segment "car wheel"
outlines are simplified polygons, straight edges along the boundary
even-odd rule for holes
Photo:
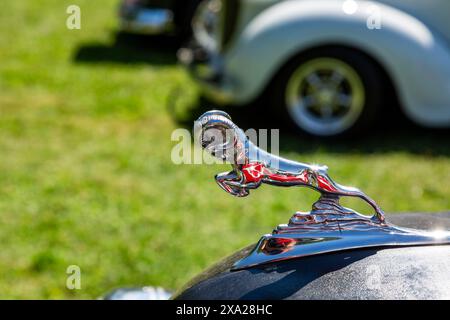
[[[312,135],[333,137],[357,132],[369,127],[374,121],[383,104],[384,91],[382,83],[383,79],[380,69],[370,58],[355,50],[338,47],[315,49],[295,58],[284,67],[276,78],[271,100],[272,110],[279,111],[279,107],[283,105],[283,113],[286,119],[297,129]]]

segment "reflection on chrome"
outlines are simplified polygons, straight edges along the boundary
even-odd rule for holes
[[[430,232],[430,235],[436,239],[437,240],[444,239],[450,237],[450,232],[443,230],[434,230]]]
[[[387,222],[383,212],[376,202],[358,189],[337,184],[327,175],[327,166],[310,165],[281,158],[260,149],[251,142],[240,128],[232,122],[231,117],[223,111],[212,110],[203,114],[195,123],[195,131],[197,142],[212,155],[230,163],[232,167],[231,171],[216,175],[215,180],[221,188],[234,196],[243,197],[249,195],[251,189],[256,189],[264,184],[287,187],[294,186],[305,186],[320,192],[321,196],[309,212],[298,212],[293,215],[288,224],[280,225],[270,234],[263,236],[254,249],[248,256],[235,263],[232,269],[240,269],[271,262],[330,252],[359,248],[446,244],[450,243],[450,233],[443,231],[428,232],[397,227]],[[343,196],[359,197],[371,205],[376,213],[370,218],[355,211],[341,206],[338,199]]]

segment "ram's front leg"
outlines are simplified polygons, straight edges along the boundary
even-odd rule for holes
[[[215,179],[217,183],[222,189],[231,194],[238,197],[244,197],[248,195],[249,193],[248,189],[241,185],[241,177],[237,175],[235,171],[231,171],[229,172],[222,173],[217,175],[216,174]]]

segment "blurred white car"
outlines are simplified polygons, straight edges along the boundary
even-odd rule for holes
[[[450,127],[450,0],[380,0],[374,1],[358,0],[298,0],[294,1],[256,0],[210,0],[207,5],[202,6],[193,23],[197,47],[181,49],[178,56],[190,69],[209,97],[221,104],[246,105],[264,96],[260,111],[268,114],[283,113],[288,121],[302,131],[313,135],[333,136],[357,131],[374,123],[378,116],[389,117],[389,110],[383,110],[383,106],[387,105],[389,92],[394,91],[404,113],[418,124],[430,127]]]

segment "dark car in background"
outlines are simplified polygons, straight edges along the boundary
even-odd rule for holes
[[[173,35],[179,37],[180,40],[185,40],[191,35],[192,31],[191,21],[198,6],[202,1],[198,0],[174,1],[176,0],[123,0],[120,5],[119,11],[120,23],[120,28],[122,32],[150,35]]]

